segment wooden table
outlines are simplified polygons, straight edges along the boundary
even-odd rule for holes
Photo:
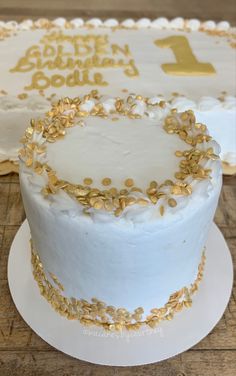
[[[132,375],[143,376],[199,376],[218,375],[233,376],[236,372],[236,316],[235,285],[231,299],[223,317],[215,328],[205,339],[188,351],[171,359],[151,365],[130,368],[108,367],[94,365],[71,358],[55,350],[38,337],[26,324],[19,315],[11,299],[7,281],[7,262],[10,245],[18,229],[25,217],[21,199],[18,177],[16,174],[0,177],[0,376],[52,376],[76,376],[80,375],[101,376],[117,375],[124,376]],[[236,24],[234,8],[234,1],[211,0],[205,1],[199,6],[200,0],[170,0],[160,1],[142,0],[130,1],[123,0],[115,1],[80,1],[72,0],[68,2],[61,0],[53,1],[43,0],[39,2],[10,0],[6,1],[0,0],[0,20],[44,17],[46,16],[50,18],[63,15],[69,17],[115,17],[120,19],[130,17],[138,18],[145,16],[153,18],[160,16],[175,17],[180,15],[187,18],[213,19],[217,21],[226,19]],[[225,177],[220,200],[215,219],[226,239],[236,266],[236,177]]]

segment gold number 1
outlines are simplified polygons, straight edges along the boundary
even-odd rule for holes
[[[154,41],[155,45],[159,47],[166,48],[170,48],[173,52],[175,56],[177,63],[172,63],[162,64],[161,66],[165,73],[171,75],[188,76],[192,76],[211,75],[216,73],[216,72],[212,64],[199,62],[193,53],[187,38],[184,36],[171,36],[164,39],[159,39]]]

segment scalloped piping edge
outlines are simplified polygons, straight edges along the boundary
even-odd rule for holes
[[[59,17],[53,20],[49,20],[45,18],[40,18],[34,21],[30,19],[23,20],[22,22],[13,21],[0,21],[0,28],[11,30],[28,30],[32,28],[45,28],[50,24],[53,26],[61,28],[65,27],[72,28],[79,28],[84,26],[93,27],[105,27],[112,28],[116,27],[133,28],[146,28],[169,29],[187,29],[193,31],[209,31],[230,32],[228,31],[236,32],[236,28],[231,26],[228,21],[221,21],[217,23],[211,20],[201,21],[198,19],[184,19],[180,16],[170,20],[164,17],[160,17],[156,19],[152,20],[148,18],[142,18],[135,21],[134,19],[130,18],[124,20],[120,22],[114,18],[109,18],[103,21],[99,18],[92,18],[86,21],[82,18],[75,18],[71,20],[68,20],[62,17]]]

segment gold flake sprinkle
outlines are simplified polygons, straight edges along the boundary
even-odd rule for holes
[[[163,217],[165,209],[163,205],[161,205],[159,209],[161,217],[162,215]]]
[[[126,187],[132,187],[134,184],[134,180],[131,178],[127,178],[124,183]]]
[[[20,93],[22,94],[18,94],[17,96],[20,100],[24,100],[24,99],[28,98],[28,94],[26,93]]]
[[[102,180],[102,184],[105,186],[109,186],[112,182],[110,178],[108,177],[107,177]]]
[[[93,179],[88,177],[86,179],[85,177],[83,181],[85,185],[91,185],[93,183]]]
[[[156,181],[151,181],[150,184],[150,188],[157,188],[158,185]]]
[[[177,204],[176,200],[174,198],[170,198],[169,200],[168,198],[168,205],[171,207],[175,207]]]
[[[140,198],[138,199],[137,199],[136,203],[142,206],[145,206],[149,204],[149,201],[145,199],[141,198]]]

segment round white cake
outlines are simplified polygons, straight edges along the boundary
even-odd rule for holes
[[[193,111],[179,113],[175,110],[169,111],[164,102],[155,105],[145,98],[133,95],[125,99],[100,97],[95,90],[82,98],[64,99],[55,104],[43,119],[32,120],[23,140],[24,147],[21,151],[20,178],[23,200],[32,235],[32,260],[34,276],[39,285],[41,292],[57,311],[70,319],[77,319],[86,324],[97,324],[107,329],[138,328],[145,323],[152,327],[164,319],[171,319],[175,313],[192,304],[191,296],[195,292],[202,277],[205,258],[204,247],[217,204],[221,187],[221,167],[218,159],[219,145],[209,136],[205,125],[196,123]]]

